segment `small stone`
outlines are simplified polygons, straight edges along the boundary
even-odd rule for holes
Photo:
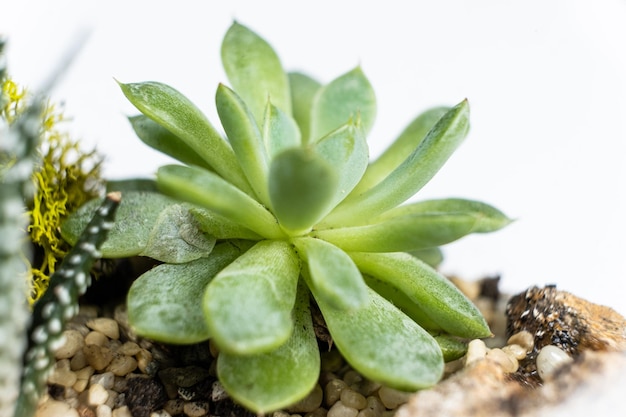
[[[78,412],[80,417],[96,417],[96,415],[95,410],[94,410],[83,403],[81,403],[75,408]]]
[[[109,392],[109,397],[105,404],[106,405],[113,409],[117,403],[118,396],[120,395],[119,393],[111,389],[107,389],[108,394]]]
[[[119,339],[119,328],[118,324],[115,320],[108,318],[95,318],[88,321],[86,325],[93,330],[98,331],[102,333],[108,337],[115,340]]]
[[[385,408],[378,396],[370,395],[372,396],[367,397],[367,405],[366,409],[371,409],[374,413],[377,416],[381,415],[384,410],[385,412]]]
[[[519,345],[515,344],[512,344],[502,347],[502,351],[509,355],[517,360],[521,360],[525,358],[527,354],[527,353],[526,349]]]
[[[74,409],[64,402],[49,399],[40,405],[36,412],[35,417],[80,417],[78,412]]]
[[[96,406],[96,416],[99,417],[112,417],[112,408],[107,405],[103,404]]]
[[[81,347],[75,354],[71,359],[70,362],[70,368],[71,370],[76,371],[84,368],[89,365],[88,364],[88,363]]]
[[[229,396],[228,394],[225,390],[223,386],[219,381],[214,381],[211,387],[211,391],[210,398],[213,403],[225,400],[230,397]]]
[[[144,374],[153,375],[149,372],[153,359],[152,354],[148,350],[142,349],[136,356],[138,369]]]
[[[511,373],[517,371],[519,364],[517,360],[513,357],[507,354],[499,348],[495,348],[487,351],[486,357],[494,361],[500,365],[506,373]]]
[[[360,383],[364,380],[361,374],[354,370],[349,370],[344,374],[343,379],[345,383],[349,386]]]
[[[76,383],[77,379],[76,373],[70,370],[69,363],[69,359],[64,359],[55,363],[52,373],[48,376],[48,383],[53,384],[60,385],[66,387],[72,387]]]
[[[137,343],[133,342],[127,342],[123,344],[122,344],[120,348],[118,349],[118,353],[128,356],[134,356],[138,354],[141,350],[141,349]]]
[[[100,374],[96,374],[90,377],[90,385],[98,384],[107,389],[112,389],[114,385],[115,375],[111,372],[107,372]]]
[[[124,376],[134,371],[137,367],[137,363],[136,359],[130,356],[116,355],[108,366],[107,371],[111,372],[117,376]]]
[[[102,346],[94,345],[87,345],[83,347],[83,351],[86,359],[90,366],[92,366],[95,370],[100,371],[106,368],[113,359],[113,355],[110,349],[106,347]]]
[[[163,409],[169,413],[171,415],[178,415],[183,413],[184,411],[184,406],[185,402],[181,399],[171,399],[173,400],[168,400],[163,407]]]
[[[346,388],[347,384],[342,380],[338,379],[334,379],[327,383],[324,389],[324,394],[325,402],[326,406],[330,407],[338,401],[340,397],[342,390]]]
[[[341,393],[340,397],[340,401],[345,405],[352,408],[359,410],[366,408],[367,404],[367,399],[361,394],[353,390],[348,388],[349,389],[344,389]]]
[[[356,417],[358,414],[358,410],[346,406],[340,401],[338,401],[328,410],[327,417]]]
[[[171,417],[171,414],[165,410],[162,409],[162,410],[155,411],[150,414],[150,417]]]
[[[292,413],[310,412],[320,407],[323,397],[323,392],[321,387],[317,383],[313,390],[306,397],[294,404],[288,407],[287,410]]]
[[[324,408],[320,407],[310,412],[306,413],[304,417],[327,417],[327,415],[328,411]]]
[[[537,371],[541,379],[545,381],[550,379],[558,369],[567,364],[572,362],[573,360],[567,353],[555,346],[551,345],[547,345],[542,348],[538,354],[536,359],[537,365]]]
[[[290,413],[287,412],[282,410],[279,410],[272,413],[272,417],[291,417]]]
[[[206,415],[209,411],[209,403],[205,401],[192,401],[185,404],[183,408],[186,415],[190,417],[201,417]]]
[[[65,359],[72,358],[84,345],[84,339],[82,335],[76,330],[65,330],[63,333],[64,342],[62,346],[55,351],[54,355],[56,359]]]
[[[534,345],[534,336],[528,331],[524,330],[516,333],[511,336],[507,341],[507,345],[511,345],[515,344],[521,346],[527,352],[533,349]]]
[[[87,401],[90,406],[96,406],[104,404],[108,400],[109,394],[107,390],[103,386],[99,384],[94,384],[89,387]]]
[[[465,360],[465,364],[466,366],[478,360],[482,359],[486,356],[487,352],[487,348],[484,341],[478,339],[474,339],[469,342]]]
[[[413,393],[396,390],[385,386],[382,386],[378,392],[381,403],[388,409],[396,409],[401,405],[407,402],[409,398]]]
[[[106,335],[98,331],[91,331],[84,339],[86,345],[106,346],[109,340]]]
[[[133,417],[128,407],[126,406],[122,406],[122,407],[114,409],[112,412],[112,417]]]

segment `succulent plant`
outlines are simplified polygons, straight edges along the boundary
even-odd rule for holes
[[[218,85],[215,101],[225,138],[193,103],[172,87],[158,82],[120,83],[121,91],[142,114],[129,118],[136,133],[146,144],[179,160],[182,164],[159,167],[154,184],[120,184],[126,195],[118,213],[118,220],[102,250],[104,257],[149,256],[163,262],[134,281],[127,298],[129,320],[138,334],[163,342],[189,344],[212,339],[220,351],[217,362],[218,377],[233,398],[255,412],[266,412],[291,404],[307,395],[319,378],[320,354],[311,319],[312,302],[319,308],[335,346],[355,369],[370,379],[401,390],[415,390],[435,384],[442,377],[444,360],[463,354],[463,339],[490,336],[489,328],[477,308],[441,274],[417,257],[471,233],[494,232],[510,222],[499,210],[478,201],[447,199],[405,203],[433,177],[467,135],[469,108],[466,100],[451,108],[434,108],[418,116],[377,160],[370,163],[366,137],[374,122],[377,105],[372,87],[359,66],[323,86],[303,73],[285,73],[276,53],[266,41],[240,23],[233,23],[222,42],[222,61],[231,86]],[[73,242],[97,203],[83,205],[63,226],[64,237]]]

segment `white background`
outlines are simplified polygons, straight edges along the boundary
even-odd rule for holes
[[[626,315],[626,262],[623,255],[626,249],[626,1],[465,0],[423,1],[239,1],[19,1],[4,1],[0,11],[0,31],[9,36],[9,67],[14,79],[36,88],[81,29],[92,29],[89,41],[52,97],[66,102],[66,114],[75,120],[66,127],[85,142],[85,149],[95,146],[107,156],[107,177],[152,176],[158,166],[169,160],[144,146],[134,135],[125,117],[136,113],[117,88],[113,77],[123,82],[154,80],[172,85],[196,103],[219,126],[212,99],[218,82],[226,81],[218,56],[222,37],[234,18],[258,32],[274,46],[288,70],[303,70],[324,83],[360,64],[376,90],[379,107],[377,122],[369,138],[373,157],[379,153],[417,113],[435,105],[453,105],[468,97],[472,111],[472,129],[466,141],[433,181],[420,192],[419,199],[455,196],[487,201],[518,220],[505,230],[492,234],[471,236],[447,247],[443,271],[472,279],[488,274],[501,274],[503,290],[517,292],[530,285],[552,283],[592,301],[607,304]]]

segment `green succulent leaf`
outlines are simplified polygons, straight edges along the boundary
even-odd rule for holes
[[[200,166],[208,169],[212,169],[210,164],[200,157],[196,151],[167,129],[145,115],[144,114],[133,116],[128,118],[137,136],[146,144],[154,149],[163,153],[186,164]]]
[[[221,216],[209,210],[194,206],[189,209],[190,213],[194,216],[198,224],[198,228],[208,235],[213,236],[217,239],[221,240],[228,239],[238,239],[259,240],[263,239],[260,235],[241,225],[223,216]]]
[[[210,335],[202,310],[202,298],[207,285],[217,273],[237,258],[245,250],[230,243],[218,244],[209,258],[201,258],[185,264],[162,264],[153,268],[134,281],[128,293],[127,301],[129,322],[136,333],[154,340],[168,343],[183,344],[197,343],[208,339]]]
[[[368,301],[367,287],[356,265],[344,251],[322,240],[308,237],[293,239],[294,244],[307,264],[307,268],[310,282],[316,288],[318,296],[324,298],[326,303],[339,310],[349,310],[360,307]]]
[[[332,208],[332,203],[335,197],[338,183],[338,176],[336,170],[320,156],[311,149],[305,148],[290,148],[275,156],[270,166],[269,189],[272,208],[282,227],[287,230],[293,235],[304,234]]]
[[[284,236],[273,215],[255,200],[218,176],[211,172],[198,167],[190,167],[174,165],[160,167],[157,173],[157,182],[162,192],[184,201],[198,205],[229,219],[258,234],[270,238],[275,238]]]
[[[311,123],[311,112],[312,104],[316,94],[321,87],[321,84],[312,78],[304,74],[297,72],[292,72],[287,74],[290,86],[293,117],[299,126],[302,137],[302,143],[306,144],[310,141]]]
[[[354,190],[355,193],[360,193],[370,188],[386,177],[404,161],[421,142],[436,123],[451,108],[447,107],[438,107],[426,111],[421,114],[412,121],[397,138],[376,160],[369,165],[360,182]]]
[[[369,156],[369,152],[359,119],[355,121],[350,121],[321,139],[313,145],[313,149],[337,171],[339,180],[336,192],[331,204],[333,207],[345,198],[360,180],[367,167]]]
[[[308,395],[318,381],[320,367],[320,356],[316,338],[313,329],[309,304],[309,292],[304,284],[299,286],[297,299],[293,310],[294,330],[288,341],[272,352],[249,355],[235,355],[220,351],[217,361],[217,371],[221,382],[233,399],[257,413],[262,414],[293,404]]]
[[[298,279],[300,271],[300,261],[292,246],[283,240],[266,240],[257,243],[243,255],[221,271],[207,287],[203,302],[203,309],[211,336],[221,351],[237,354],[254,354],[272,351],[285,343],[292,333],[294,325],[291,312],[295,302]]]
[[[221,176],[241,189],[247,192],[251,190],[239,165],[232,149],[214,128],[204,114],[188,99],[172,87],[158,82],[144,82],[140,83],[119,84],[124,94],[133,105],[145,115],[180,139]]]
[[[311,112],[311,132],[310,141],[315,141],[343,125],[350,119],[360,117],[365,135],[369,132],[374,122],[376,113],[376,98],[372,87],[361,68],[357,67],[351,71],[337,78],[319,90],[314,99]]]
[[[185,263],[203,257],[208,257],[216,243],[216,238],[202,232],[197,221],[187,208],[179,204],[166,207],[159,215],[149,237],[146,247],[139,255],[148,257],[169,263]]]
[[[324,221],[324,225],[331,226],[356,224],[361,223],[390,209],[399,205],[411,197],[425,185],[445,163],[465,137],[469,128],[469,106],[466,99],[446,113],[435,125],[407,158],[385,178],[370,189],[359,194],[353,194],[346,199],[330,213]]]
[[[372,220],[373,224],[362,226],[339,228],[317,231],[316,236],[332,243],[347,251],[374,252],[395,252],[419,250],[442,245],[456,240],[471,233],[483,233],[495,231],[509,224],[511,220],[498,210],[482,202],[460,199],[442,199],[415,203],[392,209]]]
[[[127,191],[124,195],[117,212],[116,221],[101,249],[102,257],[107,258],[121,258],[139,255],[147,246],[153,229],[161,212],[176,202],[170,198],[159,193],[149,192]],[[101,202],[100,199],[94,199],[81,206],[76,212],[72,213],[62,225],[61,232],[63,238],[71,244],[75,244],[82,231],[86,226]]]
[[[219,116],[233,150],[240,165],[257,198],[264,204],[268,204],[269,200],[267,188],[268,166],[268,158],[259,128],[247,106],[235,92],[221,83],[216,92],[216,105]]]
[[[299,128],[294,119],[268,101],[263,122],[262,134],[266,149],[270,159],[284,150],[295,147],[301,146],[301,134]]]
[[[271,46],[263,39],[248,28],[234,21],[223,39],[221,53],[223,66],[233,88],[247,105],[254,116],[259,126],[262,125],[265,108],[268,98],[285,113],[291,114],[291,104],[288,80],[277,55]]]
[[[349,254],[362,272],[395,287],[408,297],[434,322],[449,334],[466,338],[480,338],[490,336],[491,332],[484,318],[474,304],[466,297],[448,280],[439,274],[425,263],[406,253],[358,253],[354,252]]]
[[[424,262],[433,268],[437,268],[444,260],[444,256],[442,250],[438,247],[432,247],[428,248],[422,249],[407,252],[416,257]]]
[[[389,302],[372,290],[369,290],[369,300],[363,307],[349,311],[336,309],[326,302],[313,288],[312,291],[323,315],[334,342],[346,360],[360,373],[370,379],[400,390],[413,391],[431,386],[438,382],[443,373],[443,358],[441,350],[431,335]]]
[[[467,353],[467,342],[460,340],[457,338],[449,335],[443,334],[435,335],[434,334],[434,338],[439,345],[442,351],[445,363],[446,362],[452,361],[460,358]]]

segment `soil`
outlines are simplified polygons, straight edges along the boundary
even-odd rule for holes
[[[535,415],[541,410],[564,401],[586,380],[605,374],[617,364],[626,365],[625,356],[617,352],[626,352],[626,320],[610,308],[598,306],[551,286],[542,288],[534,287],[512,297],[499,293],[497,276],[471,282],[452,277],[452,281],[477,304],[487,319],[495,336],[484,344],[472,342],[467,356],[446,365],[447,375],[436,387],[413,394],[398,392],[366,380],[348,366],[334,348],[320,315],[314,315],[322,356],[322,370],[319,383],[309,397],[289,409],[272,413],[276,417],[298,416],[317,417],[349,416],[354,417],[390,416],[407,417],[446,416],[504,416]],[[101,351],[109,354],[112,359],[100,369],[87,372],[87,382],[83,370],[91,366],[92,357],[82,360],[71,357],[57,361],[58,372],[72,372],[84,378],[66,386],[53,378],[37,417],[71,416],[92,417],[256,416],[232,401],[222,389],[215,375],[216,350],[209,342],[192,346],[174,346],[155,343],[139,338],[131,332],[126,321],[123,300],[117,295],[125,294],[134,277],[153,265],[142,259],[102,265],[103,276],[85,295],[80,313],[68,327],[81,333],[89,342],[98,341]],[[556,346],[571,357],[549,377],[540,378],[537,368],[537,356],[546,345]],[[119,338],[94,336],[93,321],[98,317],[115,319],[119,328]],[[531,343],[515,360],[516,335],[530,334]],[[57,401],[69,404],[73,410],[53,411]],[[106,394],[101,398],[91,392],[94,385],[102,385]],[[119,370],[124,359],[131,362],[128,372]],[[109,383],[101,382],[110,374]],[[82,343],[83,351],[88,343]]]

